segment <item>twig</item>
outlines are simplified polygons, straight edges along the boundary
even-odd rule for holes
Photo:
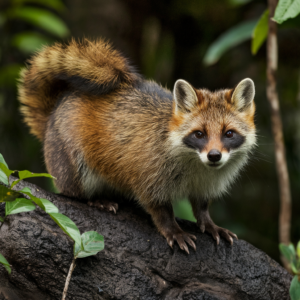
[[[272,128],[275,144],[275,150],[276,164],[280,193],[280,204],[279,227],[279,240],[281,243],[288,244],[290,243],[291,212],[291,198],[289,178],[286,159],[282,125],[278,95],[276,89],[276,76],[278,58],[277,39],[277,24],[271,19],[274,15],[278,0],[268,0],[269,13],[269,27],[267,43],[267,97],[271,107],[271,116]],[[285,267],[287,266],[286,262],[282,260]]]
[[[66,280],[64,289],[63,293],[62,300],[65,300],[66,298],[68,288],[71,278],[72,273],[74,270],[76,266],[75,263],[77,257],[74,257],[69,269],[69,270]]]

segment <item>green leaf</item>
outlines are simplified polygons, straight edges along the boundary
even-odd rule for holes
[[[8,272],[10,274],[11,274],[11,270],[10,265],[8,262],[0,252],[0,262],[5,268]]]
[[[300,260],[300,240],[297,245],[297,255]]]
[[[19,5],[25,3],[33,3],[43,5],[50,8],[57,10],[59,12],[60,12],[64,11],[66,7],[65,6],[62,2],[63,1],[57,0],[13,0],[13,4],[15,5]]]
[[[17,214],[18,213],[31,211],[35,209],[35,205],[32,202],[32,201],[25,198],[17,198],[15,201],[11,202],[7,202],[5,206],[5,215]]]
[[[276,8],[274,18],[273,16],[273,20],[280,24],[287,20],[287,19],[296,17],[300,12],[300,1],[298,0],[279,0],[279,2]]]
[[[280,251],[282,254],[290,263],[294,261],[296,258],[295,248],[294,248],[293,244],[291,244],[288,246],[284,244],[281,243],[279,246]]]
[[[8,166],[5,160],[4,159],[3,155],[0,153],[0,163],[3,163],[8,169]]]
[[[248,21],[241,23],[238,25],[229,29],[210,45],[205,55],[203,60],[204,64],[208,66],[213,64],[217,62],[220,58],[226,51],[251,38],[253,30],[258,20],[251,20],[253,21]]]
[[[82,258],[97,254],[100,251],[104,249],[104,240],[103,236],[94,231],[88,231],[90,232],[86,232],[81,235],[81,244],[75,243],[74,246],[74,257],[81,258]]]
[[[15,172],[13,171],[8,169],[7,165],[1,162],[0,163],[0,168],[1,172],[0,175],[1,181],[8,185],[9,183],[9,176],[13,173]]]
[[[254,56],[264,42],[267,37],[268,33],[268,26],[269,14],[269,10],[267,9],[262,15],[253,31],[252,36],[252,40],[251,51]]]
[[[0,181],[8,185],[9,184],[8,179],[6,175],[2,170],[0,167]],[[8,170],[8,166],[4,159],[2,154],[0,152],[0,163],[4,164],[7,168]]]
[[[49,214],[52,213],[59,213],[59,209],[51,202],[48,200],[47,199],[34,197],[33,201],[47,213]]]
[[[21,190],[18,192],[22,192],[24,194],[28,195],[31,199],[33,201],[42,209],[47,213],[49,214],[52,213],[58,213],[59,211],[57,207],[51,202],[48,200],[43,198],[39,198],[34,196],[31,191],[28,187],[26,187]]]
[[[4,218],[0,217],[0,222],[4,222]]]
[[[52,44],[51,43],[52,41],[44,36],[38,33],[32,32],[21,32],[23,33],[16,34],[12,39],[12,45],[20,50],[26,54],[29,54],[41,49],[44,45]]]
[[[289,293],[290,291],[291,300],[300,300],[300,283],[298,279],[298,277],[299,276],[295,275],[292,280]]]
[[[0,203],[3,202],[10,202],[14,201],[18,198],[23,197],[21,196],[23,195],[18,192],[14,191],[9,188],[6,187],[2,185],[0,185]]]
[[[64,215],[59,213],[50,213],[49,215],[66,234],[75,241],[75,243],[81,244],[81,239],[79,230],[75,224],[74,222]]]
[[[15,18],[23,20],[47,31],[56,36],[61,37],[65,37],[70,33],[64,22],[58,17],[54,14],[44,9],[32,7],[21,7],[23,6],[7,11],[7,16],[11,18]]]
[[[16,185],[16,184],[22,180],[27,178],[38,177],[46,177],[54,179],[57,179],[51,175],[47,173],[33,173],[29,171],[25,170],[23,171],[18,171],[19,179],[13,182],[13,185],[12,183],[11,188]]]

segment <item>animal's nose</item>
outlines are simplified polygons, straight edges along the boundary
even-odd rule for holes
[[[217,162],[217,161],[221,160],[222,155],[221,152],[215,149],[211,149],[213,150],[210,150],[207,156],[209,160],[209,161],[213,162]]]

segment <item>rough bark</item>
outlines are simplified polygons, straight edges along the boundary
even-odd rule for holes
[[[94,256],[77,260],[68,291],[67,299],[81,300],[98,299],[162,299],[227,300],[231,299],[254,300],[288,300],[291,275],[269,256],[242,240],[235,241],[233,247],[222,239],[218,247],[210,235],[200,233],[195,223],[178,220],[181,227],[197,236],[197,252],[191,250],[189,256],[175,245],[173,250],[168,246],[166,241],[157,231],[148,215],[133,204],[121,204],[117,214],[97,210],[83,203],[43,191],[35,186],[21,181],[18,187],[30,186],[36,196],[49,199],[59,208],[60,212],[71,218],[77,225],[82,233],[86,231],[95,230],[103,235],[105,240],[105,249]],[[0,232],[0,251],[12,265],[12,274],[8,275],[5,269],[0,265],[0,300],[7,300],[53,300],[61,299],[65,281],[72,260],[73,242],[61,230],[47,214],[38,208],[32,212],[13,215],[8,217]],[[4,204],[0,204],[0,213],[3,217]]]
[[[267,42],[267,97],[271,107],[271,118],[272,128],[275,145],[276,166],[278,178],[280,194],[280,203],[279,226],[279,239],[280,243],[289,244],[290,242],[291,212],[291,200],[290,185],[287,165],[286,158],[282,124],[279,101],[276,86],[276,75],[278,59],[277,34],[277,24],[272,20],[278,1],[279,0],[268,0],[269,16],[269,28]],[[285,261],[282,262],[287,266]]]

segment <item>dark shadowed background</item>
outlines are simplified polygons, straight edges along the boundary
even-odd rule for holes
[[[249,77],[255,81],[256,95],[255,99],[257,107],[256,122],[258,130],[258,146],[249,164],[231,190],[229,195],[211,205],[211,213],[216,224],[227,228],[238,234],[239,238],[244,239],[267,253],[279,262],[278,233],[279,194],[275,167],[273,143],[270,124],[270,113],[266,95],[266,49],[264,44],[256,55],[252,56],[250,38],[227,50],[214,65],[204,64],[204,58],[210,45],[224,33],[231,28],[245,22],[257,21],[267,6],[266,1],[236,0],[212,0],[208,1],[192,0],[50,0],[1,0],[0,5],[0,150],[11,169],[28,170],[35,172],[45,172],[42,151],[42,146],[23,124],[18,108],[16,81],[20,68],[24,65],[27,58],[44,44],[67,40],[72,37],[96,39],[100,37],[108,39],[129,58],[141,73],[147,78],[151,78],[172,89],[175,81],[180,78],[187,80],[197,88],[205,87],[211,90],[235,86],[240,80]],[[300,236],[299,200],[300,194],[300,16],[279,27],[279,59],[278,84],[293,202],[292,241],[297,242]],[[187,206],[184,202],[175,206],[176,215],[186,218],[192,218]],[[35,183],[49,190],[54,186],[46,179],[36,179]]]

